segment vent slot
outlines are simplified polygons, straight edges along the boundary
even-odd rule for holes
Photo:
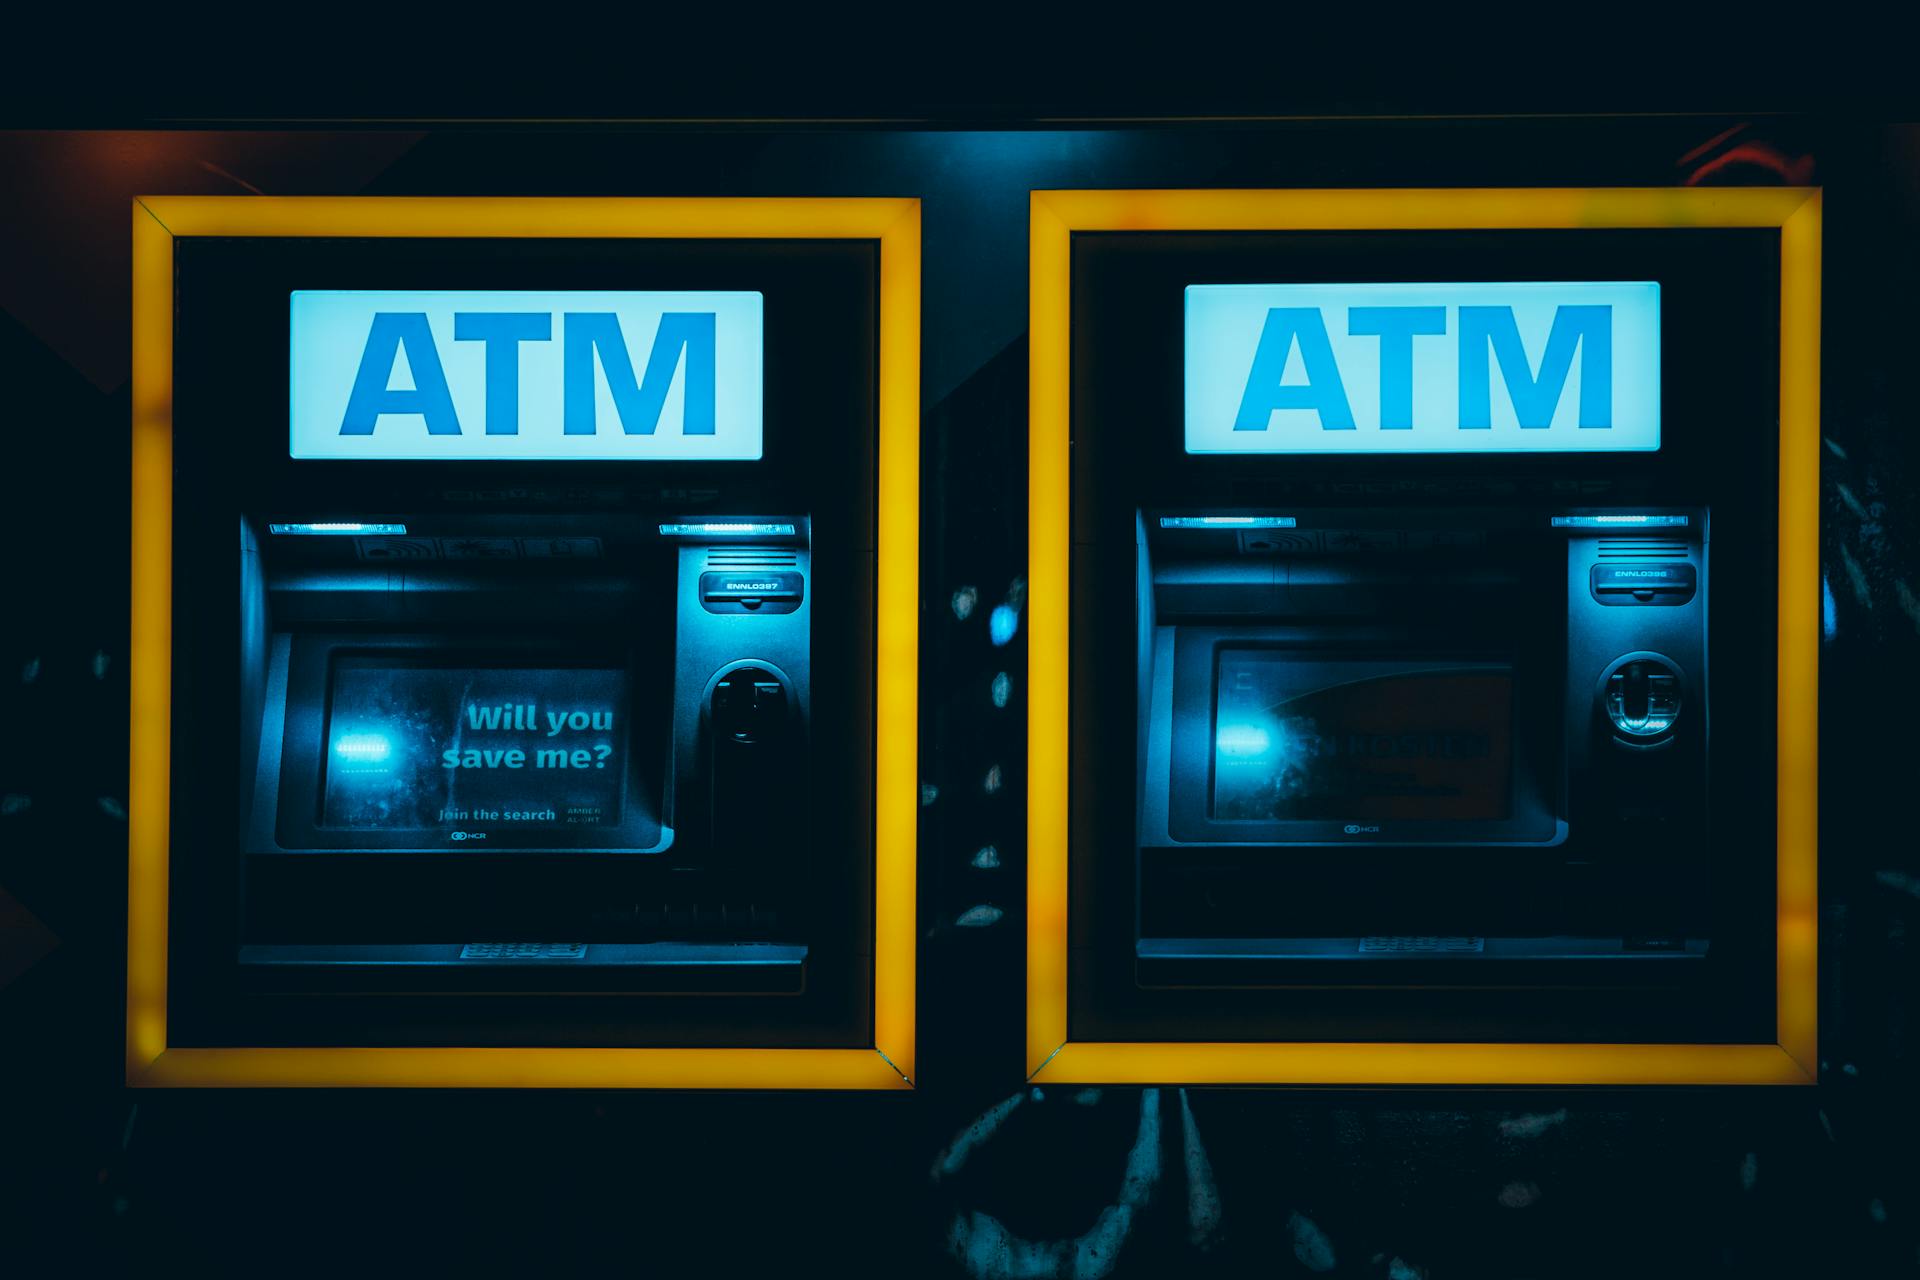
[[[768,548],[736,548],[710,548],[707,557],[707,567],[713,570],[792,567],[799,565],[798,553],[791,550]]]
[[[1359,951],[1363,953],[1410,954],[1478,954],[1484,951],[1484,939],[1480,937],[1450,936],[1371,936],[1360,939]]]
[[[1598,558],[1603,559],[1688,559],[1689,549],[1687,542],[1655,538],[1607,538],[1598,540]]]

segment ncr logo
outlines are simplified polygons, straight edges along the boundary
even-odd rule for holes
[[[1186,290],[1185,434],[1188,453],[1387,453],[1650,450],[1659,447],[1660,401],[1659,285],[1654,282],[1521,282],[1322,285],[1195,285]]]
[[[290,452],[295,458],[489,460],[754,460],[763,452],[763,296],[757,292],[296,291],[291,297]]]

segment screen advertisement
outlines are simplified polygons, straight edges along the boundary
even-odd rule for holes
[[[443,666],[404,664],[382,657],[340,657],[332,670],[320,806],[320,827],[340,832],[433,832],[510,843],[516,833],[619,826],[627,816],[628,673],[622,669]]]

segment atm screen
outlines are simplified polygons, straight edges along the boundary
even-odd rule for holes
[[[496,841],[511,841],[513,834],[621,825],[628,773],[629,675],[624,669],[585,667],[454,666],[382,656],[336,655],[330,677],[319,825],[326,829],[366,832],[489,832]]]
[[[1508,663],[1324,658],[1280,649],[1222,648],[1218,656],[1210,809],[1213,819],[1233,821],[1502,821],[1512,816],[1515,765],[1513,671]]]

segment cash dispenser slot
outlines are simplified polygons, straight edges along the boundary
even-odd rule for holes
[[[1590,570],[1590,587],[1594,600],[1603,605],[1618,606],[1641,605],[1684,605],[1693,598],[1696,587],[1695,568],[1689,563],[1653,562],[1612,563],[1594,564]]]
[[[788,613],[798,610],[804,594],[803,576],[794,572],[746,573],[708,573],[700,575],[700,595],[703,603],[711,612]]]

